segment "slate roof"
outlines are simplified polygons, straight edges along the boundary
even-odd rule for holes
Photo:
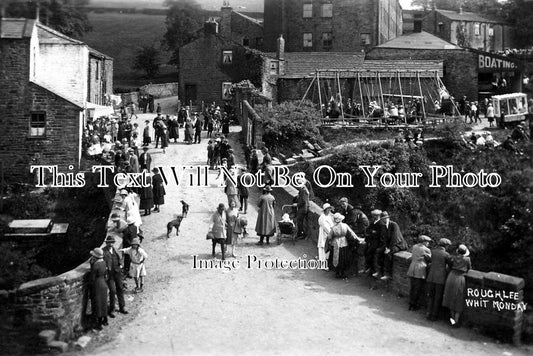
[[[377,46],[377,48],[386,48],[409,49],[433,49],[456,50],[461,50],[461,48],[455,45],[429,33],[424,31],[421,31],[397,37],[389,41]]]
[[[435,11],[446,17],[451,20],[456,21],[474,22],[491,23],[502,23],[504,22],[491,20],[484,17],[476,13],[470,12],[464,12],[460,13],[456,11],[436,9]]]
[[[360,52],[285,52],[284,56],[285,62],[285,75],[281,78],[302,78],[314,73],[318,69],[348,69],[357,67],[361,65],[364,59],[364,53]]]
[[[353,78],[358,75],[361,77],[375,77],[378,72],[384,81],[391,77],[396,78],[398,74],[402,77],[416,77],[418,75],[423,78],[434,78],[436,72],[440,78],[443,76],[443,60],[395,60],[391,61],[383,60],[365,60],[361,65],[353,68],[341,68],[336,71],[328,68],[321,68],[320,75],[321,78],[335,78],[338,72],[339,78]]]
[[[15,39],[30,38],[35,24],[36,20],[32,19],[20,18],[2,18],[0,22],[0,38],[8,38]]]

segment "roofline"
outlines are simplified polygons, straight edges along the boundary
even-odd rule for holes
[[[111,60],[114,60],[114,58],[107,55],[92,48],[93,47],[88,46],[89,52],[90,55],[94,55],[94,56],[103,58]]]
[[[234,13],[239,15],[250,22],[262,28],[264,28],[264,27],[263,23],[255,19],[240,12],[236,11],[231,11]]]
[[[37,20],[35,24],[36,26],[41,28],[63,39],[73,42],[74,44],[81,45],[86,45],[86,44],[78,40],[72,38],[64,34],[49,27],[44,25]]]
[[[42,84],[30,80],[30,84],[31,83],[55,95],[64,100],[81,109],[80,111],[85,110],[85,108],[83,104],[67,98],[60,94],[47,87]]]
[[[492,20],[485,17],[474,12],[465,12],[462,14],[474,14],[485,21],[486,22],[500,24],[505,24],[505,22],[501,21]],[[434,11],[438,12],[442,15],[448,18],[447,14],[442,12],[443,11],[449,11],[453,12],[453,10],[448,10],[435,8]],[[470,22],[479,22],[481,21],[472,20],[462,19],[459,21]],[[451,19],[450,17],[450,20],[454,21],[458,21],[460,20]],[[463,15],[457,12],[455,12],[459,15]]]

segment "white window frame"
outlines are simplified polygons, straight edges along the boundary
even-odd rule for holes
[[[223,50],[222,55],[222,63],[225,64],[232,64],[233,62],[233,51],[231,50]]]
[[[311,3],[304,3],[302,8],[303,10],[302,18],[312,18],[313,16],[313,4]]]
[[[308,32],[304,32],[306,33],[303,33],[303,47],[306,48],[312,48],[313,46],[313,34]]]
[[[333,4],[331,3],[325,3],[321,4],[321,17],[328,18],[334,17],[333,16]]]
[[[46,112],[42,111],[31,111],[30,113],[29,128],[29,136],[32,137],[45,137],[46,135]],[[33,121],[34,115],[35,115],[42,115],[44,119],[42,124],[35,125],[34,120]]]

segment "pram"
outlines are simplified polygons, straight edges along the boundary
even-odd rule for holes
[[[282,220],[278,221],[277,232],[277,243],[281,244],[283,238],[290,238],[294,245],[296,240],[296,228],[294,223],[292,219],[296,216],[295,209],[295,205],[282,205],[282,214],[283,212]],[[285,208],[291,208],[287,209],[288,213]]]

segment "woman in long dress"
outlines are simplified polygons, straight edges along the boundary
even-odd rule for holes
[[[176,116],[173,116],[170,121],[169,128],[169,139],[174,139],[175,144],[179,138],[179,124],[177,120]]]
[[[332,207],[328,202],[323,205],[323,212],[320,216],[318,220],[319,227],[319,231],[317,244],[319,261],[326,261],[327,257],[325,249],[328,236],[331,229],[334,224],[333,217],[331,213]]]
[[[104,254],[102,248],[95,248],[90,252],[91,256],[90,263],[91,298],[92,314],[97,323],[96,329],[101,330],[103,325],[108,325],[107,318],[108,311],[107,298],[108,287],[106,281],[106,270],[107,270],[105,261],[103,260]]]
[[[342,222],[345,217],[339,213],[335,213],[333,216],[334,223],[328,235],[328,241],[332,251],[329,258],[331,263],[330,264],[336,272],[336,278],[346,278],[346,270],[350,267],[351,255],[349,245],[349,241],[354,240],[358,240],[362,242],[348,225]]]
[[[193,127],[191,119],[188,116],[187,118],[184,125],[185,129],[185,142],[188,142],[186,143],[190,144],[192,143],[193,135]]]
[[[164,197],[166,194],[163,181],[158,168],[153,168],[152,171],[154,174],[152,178],[153,190],[153,200],[155,207],[153,212],[160,212],[160,205],[163,205],[165,202]]]
[[[275,213],[274,209],[275,205],[275,198],[271,194],[272,188],[267,185],[263,190],[263,194],[260,199],[259,204],[258,203],[259,209],[258,216],[255,229],[261,240],[256,244],[263,245],[264,237],[266,237],[266,243],[269,244],[269,238],[274,235],[276,228]]]
[[[471,268],[471,261],[469,257],[469,252],[466,245],[460,244],[456,252],[451,258],[451,270],[446,280],[442,305],[450,309],[450,322],[453,327],[459,327],[460,316],[464,309],[465,297],[464,298],[465,280],[465,275]]]
[[[144,249],[141,248],[139,238],[134,238],[131,243],[131,247],[124,248],[119,250],[130,257],[131,264],[129,272],[130,277],[134,278],[136,285],[135,292],[142,292],[144,284],[144,278],[146,275],[145,261],[148,256]]]
[[[144,210],[144,215],[150,215],[151,213],[151,209],[153,208],[154,204],[153,195],[152,178],[147,173],[146,175],[146,184],[147,186],[140,188],[140,203],[139,208]],[[143,171],[147,171],[146,169]]]
[[[227,232],[226,245],[231,245],[231,257],[237,257],[235,254],[235,247],[240,244],[240,234],[241,230],[240,229],[239,214],[236,202],[233,200],[229,202],[229,207],[226,211],[227,228]]]

